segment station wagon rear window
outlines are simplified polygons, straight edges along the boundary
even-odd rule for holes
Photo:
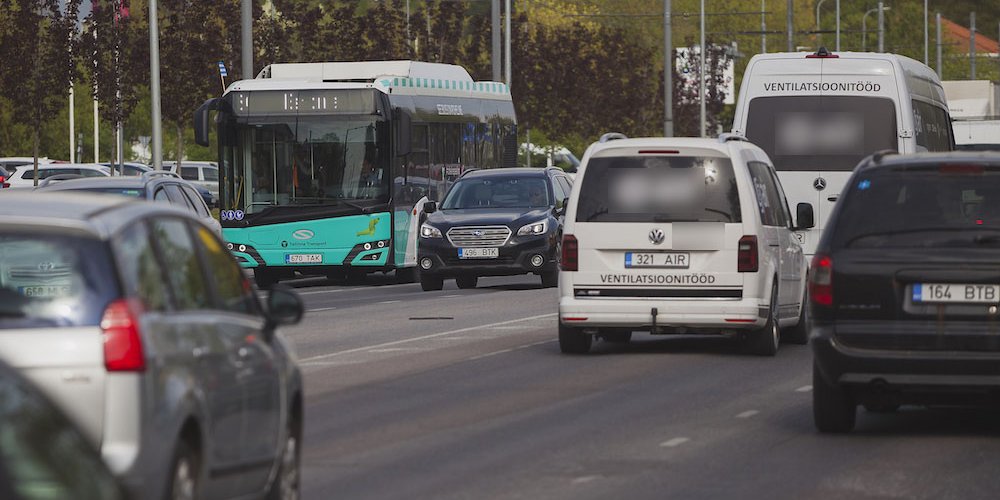
[[[723,157],[642,156],[591,158],[583,177],[577,211],[577,222],[741,222],[739,195],[731,161]]]
[[[0,329],[43,327],[98,326],[106,304],[115,296],[116,283],[106,246],[96,240],[62,235],[0,232]]]

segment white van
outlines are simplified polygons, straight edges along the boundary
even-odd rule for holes
[[[861,159],[879,150],[892,150],[902,153],[952,150],[954,143],[950,118],[943,88],[935,72],[923,64],[907,57],[883,53],[830,53],[822,47],[817,53],[776,53],[755,55],[749,62],[741,86],[732,133],[744,136],[764,150],[773,161],[790,203],[806,202],[815,205],[818,226],[813,230],[795,233],[807,255],[812,255],[830,213],[851,172]]]
[[[595,337],[612,342],[628,342],[634,330],[644,330],[654,334],[699,333],[724,334],[742,339],[749,351],[763,355],[775,355],[783,327],[786,341],[806,342],[803,315],[807,263],[792,233],[796,228],[771,162],[762,150],[740,137],[725,134],[718,139],[690,138],[603,139],[587,149],[571,194],[565,218],[559,286],[559,342],[563,353],[587,353]],[[812,206],[801,204],[796,218],[802,230],[812,226]]]

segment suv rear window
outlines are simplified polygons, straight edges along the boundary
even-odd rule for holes
[[[94,239],[43,233],[22,233],[0,232],[0,329],[41,327],[94,326],[99,324],[106,305],[117,295],[115,276],[106,245]]]
[[[1000,165],[990,166],[946,163],[938,165],[884,169],[856,176],[850,189],[840,202],[843,206],[836,222],[831,242],[834,248],[863,248],[972,247],[1000,247]]]
[[[739,195],[731,161],[726,157],[638,156],[592,158],[586,167],[582,181],[576,222],[741,222]]]

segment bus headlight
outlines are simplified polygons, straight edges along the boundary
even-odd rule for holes
[[[442,234],[440,230],[435,227],[429,225],[425,223],[421,226],[420,231],[421,237],[426,238],[441,238]]]
[[[538,235],[546,233],[547,229],[547,221],[543,220],[538,222],[525,225],[520,228],[517,232],[518,236],[534,235]]]

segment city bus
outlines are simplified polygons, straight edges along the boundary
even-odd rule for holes
[[[756,55],[749,62],[742,82],[732,132],[746,137],[765,151],[773,162],[790,206],[805,202],[813,205],[816,221],[815,229],[794,233],[806,254],[812,255],[840,193],[855,166],[865,157],[882,150],[910,153],[926,151],[945,151],[954,149],[954,139],[943,87],[935,72],[922,63],[903,56],[885,53],[831,53],[822,47],[817,53],[773,53]]]
[[[242,267],[252,269],[258,286],[265,287],[298,274],[325,275],[334,280],[359,279],[369,273],[394,271],[400,280],[415,280],[417,233],[424,203],[441,199],[452,182],[468,170],[516,166],[517,122],[509,88],[498,82],[475,82],[461,66],[407,61],[270,64],[255,79],[233,82],[222,97],[208,100],[194,114],[196,142],[209,145],[210,116],[214,113],[218,142],[220,217],[225,239]]]

